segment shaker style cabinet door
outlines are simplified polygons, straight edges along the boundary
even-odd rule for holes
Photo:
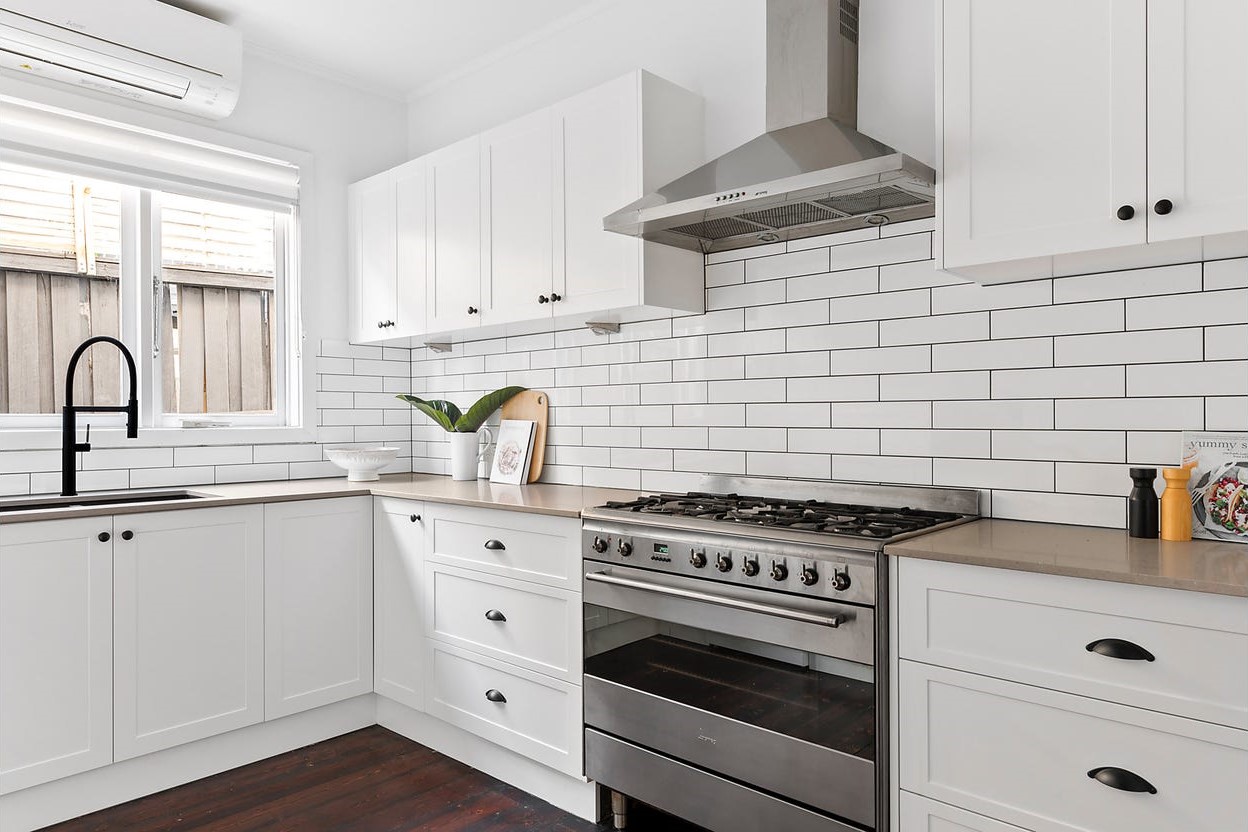
[[[390,337],[397,325],[397,217],[396,178],[392,170],[349,186],[350,243],[355,315],[354,327],[360,341],[380,340]]]
[[[1248,230],[1248,4],[1237,0],[1148,0],[1148,221],[1150,242]]]
[[[482,324],[486,325],[549,317],[562,298],[552,290],[553,203],[552,168],[553,163],[551,109],[543,109],[481,135],[482,227]]]
[[[424,657],[425,653],[421,610],[424,563],[424,507],[422,503],[376,497],[373,507],[374,541],[373,553],[374,569],[374,689],[376,693],[415,709],[423,710],[426,678]]]
[[[481,195],[480,136],[474,136],[429,154],[426,158],[428,246],[427,331],[434,333],[475,327],[480,324],[481,286]]]
[[[115,517],[114,646],[115,758],[121,760],[254,724],[263,719],[264,651],[264,513],[261,504],[122,515]]]
[[[423,335],[426,325],[427,279],[427,173],[424,159],[417,159],[396,168],[396,305],[395,326],[387,329],[388,337]]]
[[[944,269],[1145,243],[1147,238],[1146,171],[1146,65],[1145,0],[1056,0],[1040,3],[1018,0],[944,0],[941,94],[942,176],[940,196]]]
[[[273,719],[371,692],[373,683],[372,620],[373,586],[372,499],[364,497],[273,503],[264,506],[265,719]]]
[[[113,757],[112,625],[113,560],[112,517],[90,518],[0,525],[0,795],[111,763]]]

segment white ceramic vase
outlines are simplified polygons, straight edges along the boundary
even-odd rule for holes
[[[453,432],[449,433],[451,446],[451,475],[453,480],[477,480],[480,463],[493,443],[493,432],[487,427],[483,427],[477,432]],[[481,433],[485,434],[485,444],[480,443]]]

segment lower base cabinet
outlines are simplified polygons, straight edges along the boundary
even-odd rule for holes
[[[114,552],[114,759],[121,760],[261,722],[264,715],[264,506],[244,505],[116,516]]]
[[[900,813],[896,832],[1028,832],[1022,828],[1000,822],[907,792],[902,792],[900,799]]]
[[[418,711],[424,710],[426,665],[422,611],[425,524],[423,503],[376,497],[373,507],[374,539],[373,555],[374,569],[374,689],[376,693]]]

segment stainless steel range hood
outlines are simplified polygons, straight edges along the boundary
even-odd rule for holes
[[[766,104],[768,132],[604,218],[606,230],[707,253],[934,216],[934,172],[930,167],[857,131],[858,0],[766,0],[767,52]]]

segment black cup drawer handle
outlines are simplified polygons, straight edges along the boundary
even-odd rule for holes
[[[485,542],[484,547],[485,549],[495,551],[504,551],[505,547],[503,543],[496,539],[490,539]]]
[[[485,613],[485,617],[489,620],[495,622],[506,622],[507,620],[506,616],[500,611],[492,608]]]
[[[489,701],[497,703],[506,703],[506,697],[499,691],[495,689],[491,689],[486,692],[485,696]]]
[[[1109,787],[1122,791],[1140,793],[1157,794],[1157,789],[1145,779],[1130,771],[1116,767],[1099,767],[1088,771],[1087,776]]]
[[[1097,639],[1086,645],[1086,650],[1106,657],[1125,660],[1154,662],[1156,658],[1152,653],[1140,646],[1128,641],[1113,638]]]

